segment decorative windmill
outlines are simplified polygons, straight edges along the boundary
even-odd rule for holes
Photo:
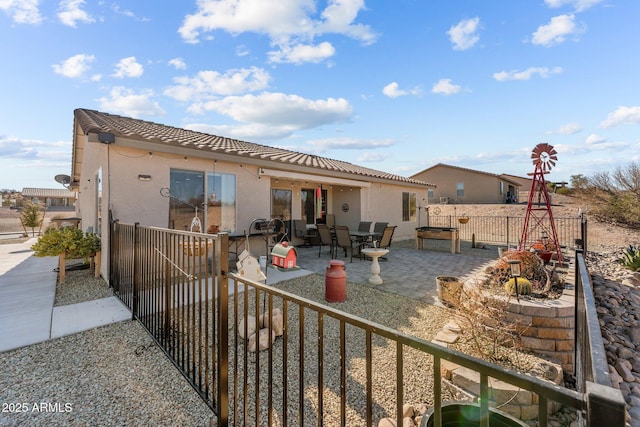
[[[539,143],[532,152],[531,158],[535,168],[533,174],[528,174],[533,176],[524,224],[518,250],[527,250],[542,246],[543,250],[555,252],[560,263],[564,260],[559,246],[550,200],[544,175],[548,174],[557,161],[557,153],[552,145],[545,143]]]

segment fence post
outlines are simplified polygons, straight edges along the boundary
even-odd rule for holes
[[[228,425],[229,401],[229,383],[228,385],[229,373],[228,334],[228,300],[229,290],[227,273],[229,264],[228,255],[228,250],[229,246],[227,233],[220,233],[214,241],[215,245],[214,266],[217,285],[218,339],[218,352],[217,356],[218,364],[217,370],[211,370],[217,373],[217,394],[216,399],[217,421],[219,426],[225,427]],[[237,298],[236,294],[233,298]]]
[[[139,222],[134,223],[133,236],[133,275],[132,298],[132,320],[134,320],[138,314],[138,305],[139,301],[138,298],[139,276],[139,267],[138,263],[139,253],[139,245],[138,232]]]
[[[510,232],[510,225],[509,216],[507,216],[506,219],[506,245],[508,249],[509,247],[510,235],[509,230]]]
[[[625,402],[620,390],[607,386],[587,381],[586,383],[587,405],[587,427],[593,427],[600,426],[621,427],[625,427]]]
[[[587,230],[588,232],[587,218],[583,216],[581,223],[581,235],[583,250],[586,254],[587,248]]]

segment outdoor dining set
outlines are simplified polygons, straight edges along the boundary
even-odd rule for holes
[[[353,262],[353,256],[363,260],[365,255],[369,256],[365,248],[376,248],[387,249],[390,245],[396,226],[389,226],[387,222],[374,222],[360,221],[357,229],[351,229],[346,226],[340,225],[318,224],[314,226],[310,229],[302,220],[294,220],[295,236],[303,239],[305,246],[310,246],[313,240],[319,247],[318,256],[321,256],[323,247],[328,247],[331,255],[332,259],[337,258],[339,249],[343,249],[345,257],[350,256],[350,262]]]

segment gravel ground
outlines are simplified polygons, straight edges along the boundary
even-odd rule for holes
[[[56,283],[56,293],[54,302],[54,306],[61,306],[94,300],[109,297],[113,295],[112,289],[107,284],[101,277],[95,278],[94,273],[86,269],[73,270],[79,266],[89,267],[81,260],[71,260],[67,262],[67,269],[65,273],[65,284]]]
[[[207,426],[213,414],[210,410],[137,322],[127,321],[112,325],[22,348],[2,354],[0,358],[0,400],[2,407],[0,426],[124,426],[134,425],[147,426]]]

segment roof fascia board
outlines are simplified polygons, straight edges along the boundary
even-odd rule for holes
[[[368,182],[350,179],[344,179],[326,176],[304,173],[299,173],[288,171],[265,168],[259,168],[259,176],[266,176],[278,178],[316,181],[329,184],[364,187],[370,187],[372,183]]]

